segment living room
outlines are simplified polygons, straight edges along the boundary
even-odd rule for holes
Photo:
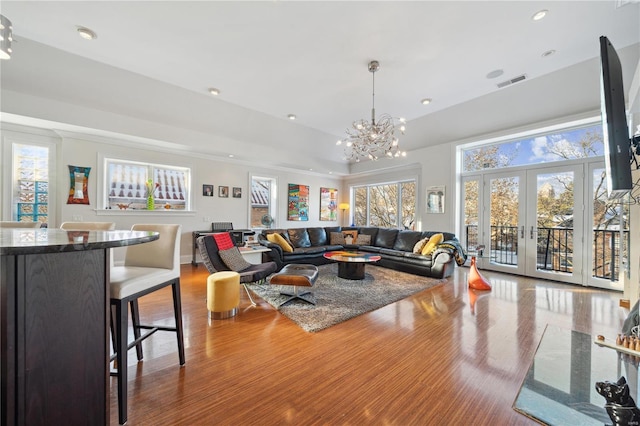
[[[145,7],[128,2],[110,8],[79,1],[75,12],[56,2],[3,2],[2,14],[13,21],[15,40],[11,59],[0,63],[2,83],[2,220],[13,220],[10,160],[14,143],[51,147],[49,228],[66,221],[114,221],[121,230],[142,222],[182,224],[181,255],[183,275],[185,322],[200,323],[191,330],[185,376],[191,362],[217,379],[212,387],[203,382],[190,382],[216,401],[215,410],[225,411],[224,389],[241,383],[248,394],[232,394],[254,408],[233,404],[235,415],[212,415],[204,403],[196,408],[181,400],[171,408],[189,410],[163,419],[158,406],[181,396],[171,390],[158,400],[146,389],[139,400],[132,388],[165,380],[179,370],[172,337],[154,336],[139,378],[131,372],[131,424],[156,424],[241,421],[259,424],[319,423],[419,424],[425,419],[446,424],[453,405],[438,398],[434,373],[416,374],[416,384],[403,374],[402,386],[422,386],[410,394],[433,408],[427,411],[395,398],[383,401],[367,389],[368,402],[357,395],[369,382],[384,387],[383,379],[369,376],[365,367],[348,365],[349,356],[361,363],[388,364],[388,373],[373,369],[391,382],[394,358],[405,356],[392,346],[410,347],[399,368],[408,368],[431,345],[440,346],[452,330],[445,320],[467,328],[471,322],[483,327],[484,341],[456,332],[455,340],[467,338],[481,346],[486,361],[518,362],[517,371],[507,372],[509,388],[494,402],[486,396],[481,404],[503,405],[481,420],[519,422],[520,414],[507,415],[530,359],[543,330],[542,321],[598,333],[591,322],[575,313],[547,314],[534,307],[521,318],[524,300],[503,296],[515,287],[544,289],[557,297],[568,292],[583,304],[588,300],[570,292],[577,287],[488,272],[501,296],[478,301],[493,308],[475,316],[461,306],[467,268],[456,268],[451,287],[386,307],[381,313],[369,315],[366,329],[345,323],[341,330],[310,334],[284,325],[287,320],[265,306],[251,310],[244,295],[238,318],[207,325],[203,295],[206,276],[202,266],[191,269],[192,231],[208,230],[212,222],[232,222],[235,228],[250,228],[251,178],[257,176],[271,178],[278,184],[273,228],[283,228],[349,225],[354,212],[353,186],[411,180],[416,182],[414,229],[447,231],[463,237],[457,148],[584,120],[598,119],[600,112],[598,36],[607,34],[618,49],[623,66],[631,126],[640,123],[638,4],[615,2],[547,2],[486,4],[422,2],[413,6],[391,2],[340,2],[324,7],[319,3],[276,2],[222,3],[207,10],[230,20],[210,31],[233,51],[191,51],[186,41],[173,59],[153,34],[139,42],[128,30],[118,34],[97,18],[103,14],[120,14],[118,29],[129,26]],[[190,208],[186,211],[144,211],[107,209],[108,189],[106,162],[111,159],[185,168],[190,171]],[[366,64],[375,58],[382,64],[374,79],[377,112],[409,115],[406,134],[398,137],[407,157],[355,162],[343,161],[344,149],[336,143],[353,120],[370,116],[372,79]],[[234,369],[268,383],[269,393],[288,382],[271,383],[265,373],[289,375],[327,393],[353,379],[341,416],[317,414],[331,408],[320,401],[319,392],[306,393],[297,385],[290,388],[314,401],[302,401],[294,395],[289,419],[284,404],[231,373]],[[506,16],[517,23],[492,25],[513,32],[513,43],[540,60],[558,61],[549,68],[519,56],[504,66],[511,51],[497,49],[512,35],[489,34],[480,53],[461,41],[476,32],[485,34],[472,14]],[[348,76],[349,88],[337,94],[331,89],[330,104],[350,104],[347,112],[326,131],[319,125],[325,104],[322,94],[300,85],[321,85],[322,73],[302,78],[313,67],[325,69],[328,81],[335,82],[334,66]],[[245,102],[230,88],[250,84],[246,74],[260,76],[258,86],[270,86],[265,68],[276,68],[283,76],[271,86],[287,89],[306,99],[297,103],[287,94],[288,110],[276,103],[277,93],[265,92]],[[253,372],[252,367],[266,368],[252,346],[268,358],[277,355],[292,361],[281,349],[267,344],[267,335],[288,347],[323,357],[322,344],[334,352],[323,367],[305,357],[294,372],[273,357],[278,368]],[[259,53],[258,28],[267,33],[289,22],[303,41],[288,41],[266,61]],[[287,221],[287,184],[308,185],[310,192],[307,222]],[[495,354],[502,338],[510,339],[518,330],[493,329],[502,309],[523,328],[527,317],[533,325],[518,347],[505,349],[509,354]],[[70,165],[91,169],[87,184],[88,204],[67,204]],[[631,267],[622,292],[595,292],[593,297],[617,308],[618,299],[638,299],[638,271]],[[337,188],[339,202],[351,204],[331,222],[320,220],[320,188]],[[591,34],[591,52],[581,57],[570,49],[586,43],[583,36],[556,34],[558,45],[534,41],[541,33],[562,27]],[[341,69],[345,57],[322,57],[348,38],[343,32],[330,37],[333,26],[357,29],[362,40],[348,48],[351,63]],[[195,83],[186,89],[170,78],[188,57],[202,55],[202,66],[190,68]],[[165,2],[170,13],[155,11],[166,29],[198,10]],[[442,215],[426,212],[426,192],[433,187],[447,188]],[[352,23],[360,15],[384,26],[392,21],[399,40],[384,32],[369,34],[367,26]],[[467,79],[456,73],[464,68],[480,76],[483,88],[451,90]],[[405,78],[415,89],[401,102],[417,104],[406,108],[391,96]],[[636,207],[631,216],[631,259],[637,259],[639,235]],[[165,56],[164,61],[130,67],[134,56]],[[98,37],[88,42],[73,34],[80,25],[93,29]],[[122,57],[109,58],[99,43],[111,43],[123,50]],[[494,84],[527,72],[527,79],[498,90]],[[234,64],[215,74],[217,64],[203,58],[210,54]],[[482,393],[484,370],[464,390]],[[220,196],[219,187],[240,188],[239,197]],[[615,309],[603,329],[613,331],[620,316]],[[484,76],[495,68],[505,68],[505,74],[495,81]],[[550,15],[538,23],[531,20],[533,14],[546,8]],[[287,56],[306,57],[305,62],[282,66]],[[376,341],[386,350],[370,360],[362,351],[376,352]],[[306,38],[312,27],[330,42]],[[455,51],[456,42],[463,49],[453,56],[439,57],[441,50]],[[356,379],[346,374],[329,377],[346,364]],[[112,425],[117,423],[115,395],[111,393]],[[484,58],[492,49],[499,50],[490,68]],[[213,196],[204,196],[203,185],[213,185]],[[305,26],[303,16],[315,16],[314,25]],[[346,347],[330,343],[335,339],[349,339]],[[270,45],[285,37],[279,33],[268,39]],[[424,97],[434,97],[431,106],[419,104]],[[420,26],[435,27],[419,38]],[[459,35],[444,29],[439,26],[458,27]],[[268,417],[275,406],[283,417]],[[300,414],[308,403],[314,415]],[[206,89],[220,85],[217,97]],[[467,415],[487,407],[470,406]],[[304,372],[321,383],[303,380]],[[206,358],[226,373],[207,366]],[[321,22],[332,15],[334,26]],[[434,37],[438,28],[449,37]],[[114,261],[121,262],[124,254],[116,252]],[[219,75],[219,81],[208,80],[208,74]],[[426,68],[423,56],[434,57]],[[306,106],[317,98],[318,109]],[[437,334],[428,333],[430,320]],[[521,293],[528,304],[537,302]]]

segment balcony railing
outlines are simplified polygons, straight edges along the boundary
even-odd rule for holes
[[[556,228],[538,227],[537,232],[537,242],[536,265],[537,270],[553,271],[571,273],[573,269],[573,253],[574,237],[572,228]],[[615,230],[594,229],[593,252],[593,265],[592,276],[614,281],[618,280],[618,265],[620,253],[620,232]],[[513,226],[491,226],[490,262],[505,265],[517,265],[518,257],[518,228]],[[465,232],[467,252],[475,255],[479,243],[477,225],[467,225]],[[628,231],[623,231],[623,241],[626,241]]]

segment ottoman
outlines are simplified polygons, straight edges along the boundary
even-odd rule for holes
[[[299,287],[312,287],[318,276],[318,270],[315,265],[301,264],[288,264],[281,271],[273,275],[270,279],[270,284],[277,285],[294,286],[294,292],[288,292],[280,291],[282,295],[288,296],[288,299],[278,306],[282,306],[295,300],[299,299],[311,304],[316,305],[315,301],[309,297],[313,294],[309,291],[299,292]]]
[[[240,280],[240,276],[237,272],[229,271],[223,271],[210,274],[207,280],[207,307],[210,319],[224,319],[232,317],[237,314],[240,298],[239,292]]]

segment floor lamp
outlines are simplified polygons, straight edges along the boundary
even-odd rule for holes
[[[343,214],[341,215],[343,216],[342,221],[344,224],[345,211],[349,209],[349,207],[350,207],[348,203],[340,203],[339,205],[339,209],[342,210]]]

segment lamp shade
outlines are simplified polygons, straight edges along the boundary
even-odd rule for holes
[[[349,207],[349,203],[340,203],[339,205],[339,209],[344,210],[348,210],[350,206]]]

